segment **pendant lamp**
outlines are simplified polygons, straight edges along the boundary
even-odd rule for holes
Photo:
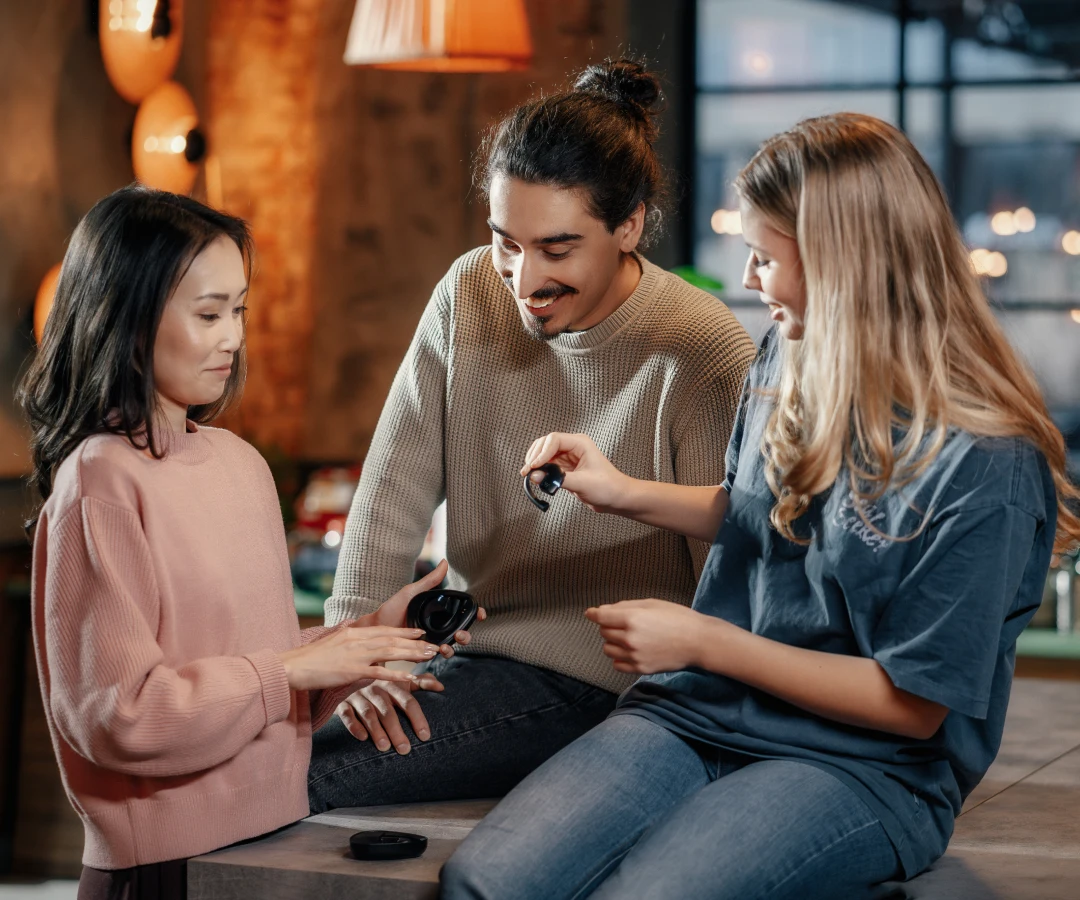
[[[171,77],[178,63],[182,40],[183,0],[99,0],[99,37],[103,61],[109,79],[118,93],[130,103],[137,104]]]
[[[55,297],[55,293],[61,269],[61,262],[51,267],[42,280],[36,295],[33,313],[33,329],[36,342],[40,344],[46,321],[53,305]]]
[[[197,163],[205,153],[205,139],[197,127],[198,119],[195,104],[186,90],[176,82],[166,82],[143,101],[136,114],[132,139],[132,156],[135,175],[138,181],[146,186],[179,194],[187,194],[193,187],[197,174]]]
[[[531,60],[532,48],[524,0],[357,0],[344,55],[345,63],[387,69],[432,72],[494,72],[525,69]]]

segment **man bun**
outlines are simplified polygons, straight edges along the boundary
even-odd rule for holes
[[[649,126],[649,139],[654,139],[657,130],[651,119],[658,112],[655,108],[663,96],[659,80],[641,64],[629,59],[623,58],[590,65],[580,74],[574,84],[574,90],[595,94],[631,109]]]
[[[666,176],[653,144],[660,130],[654,120],[660,110],[653,109],[661,98],[660,81],[638,62],[620,58],[589,66],[576,78],[573,87],[524,102],[490,129],[477,155],[475,175],[478,186],[487,195],[496,174],[526,182],[582,191],[592,215],[604,223],[610,234],[644,204],[645,225],[639,246],[646,248],[659,233],[667,197]]]

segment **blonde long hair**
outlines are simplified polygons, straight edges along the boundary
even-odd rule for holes
[[[1058,496],[1057,550],[1080,542],[1080,522],[1074,512],[1080,493],[1066,477],[1064,439],[1052,421],[1033,375],[1010,346],[982,290],[943,193],[930,168],[904,134],[881,120],[861,114],[843,113],[809,119],[767,140],[734,182],[742,199],[762,214],[773,228],[797,241],[805,281],[807,314],[801,341],[781,341],[782,372],[774,408],[764,433],[767,478],[777,500],[771,512],[772,525],[788,539],[804,542],[792,528],[812,499],[835,483],[842,465],[846,468],[857,508],[863,510],[883,493],[916,479],[940,451],[951,427],[981,436],[1023,436],[1040,449],[1051,469]]]

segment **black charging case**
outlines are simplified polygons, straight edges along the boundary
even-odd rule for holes
[[[420,835],[390,831],[361,831],[350,836],[350,850],[353,857],[358,860],[395,860],[415,858],[423,854],[427,846],[427,838]]]
[[[476,618],[478,611],[477,605],[469,593],[445,588],[421,592],[410,601],[407,611],[407,620],[409,627],[420,628],[425,632],[424,639],[438,645],[451,643],[456,632],[468,628]]]

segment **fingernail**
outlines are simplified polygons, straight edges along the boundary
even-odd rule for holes
[[[379,741],[378,746],[379,750],[384,751],[388,750],[391,744],[387,741]]]
[[[426,730],[421,730],[416,734],[420,739],[425,741],[429,739],[430,735],[430,732]]]
[[[429,649],[425,649],[424,654],[425,656],[429,657],[433,656],[438,652],[435,650]]]
[[[404,744],[400,744],[395,748],[399,754],[403,755],[407,755],[411,748],[411,745],[407,743],[402,743]]]

